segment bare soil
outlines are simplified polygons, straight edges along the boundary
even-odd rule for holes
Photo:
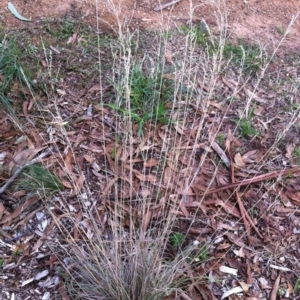
[[[130,25],[131,29],[137,27],[147,29],[163,28],[167,29],[174,26],[187,23],[191,18],[191,7],[194,6],[194,12],[191,19],[196,22],[204,19],[207,23],[213,27],[218,24],[215,12],[217,7],[221,7],[221,10],[226,10],[228,14],[228,25],[233,38],[241,38],[248,41],[253,41],[271,47],[279,41],[292,18],[300,9],[300,2],[295,0],[288,0],[284,1],[280,0],[265,1],[259,0],[227,0],[225,4],[219,6],[220,0],[209,0],[195,1],[193,5],[191,0],[182,0],[162,10],[154,11],[156,7],[170,2],[170,0],[157,1],[143,0],[124,0],[120,1],[114,0],[31,0],[14,0],[13,3],[22,16],[32,19],[31,23],[20,21],[11,14],[7,7],[8,1],[1,1],[0,6],[0,17],[4,27],[15,28],[37,25],[41,19],[53,17],[78,17],[78,11],[81,11],[80,17],[83,23],[88,23],[96,26],[98,21],[102,28],[109,27],[112,29],[117,29],[117,19],[123,24]],[[297,20],[293,28],[289,37],[285,42],[283,46],[284,51],[291,50],[297,50],[300,45],[300,20]],[[111,5],[107,2],[115,2]]]

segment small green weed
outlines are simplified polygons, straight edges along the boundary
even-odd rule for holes
[[[1,38],[0,49],[0,76],[2,77],[0,83],[0,101],[7,110],[12,114],[15,114],[12,105],[12,100],[7,96],[12,86],[15,81],[19,82],[21,85],[27,81],[29,83],[28,73],[23,67],[21,62],[22,58],[22,52],[15,39],[9,39],[5,36]]]
[[[182,234],[178,232],[173,232],[175,233],[172,233],[169,239],[169,240],[171,244],[175,249],[179,249],[183,243],[185,239],[185,236]]]
[[[15,258],[20,256],[22,253],[23,252],[19,249],[16,249],[13,253],[13,257],[15,257]]]
[[[240,132],[241,136],[245,138],[250,136],[251,137],[256,136],[260,133],[254,128],[253,128],[251,123],[251,119],[254,113],[254,108],[252,108],[249,113],[248,117],[246,118],[241,118],[240,120],[236,122]]]
[[[67,19],[64,20],[58,23],[57,22],[55,23],[49,21],[45,24],[47,24],[46,30],[53,36],[59,40],[65,40],[72,36],[75,31],[75,25],[74,21]]]
[[[258,131],[257,131],[252,127],[251,122],[249,119],[243,118],[238,122],[238,126],[240,131],[241,136],[244,137],[254,136],[258,135]]]
[[[223,144],[224,141],[226,136],[224,133],[222,133],[217,136],[217,141],[219,144]]]
[[[279,286],[278,291],[277,293],[279,297],[283,297],[284,296],[286,292],[286,288],[282,287],[280,287]]]
[[[182,30],[184,34],[189,34],[191,37],[192,41],[195,41],[196,43],[209,50],[210,53],[218,50],[218,43],[214,41],[211,39],[209,31],[206,24],[202,22],[198,25],[189,27],[187,26],[182,26],[181,29]]]
[[[0,261],[0,268],[2,268],[4,264],[4,258],[1,258]]]
[[[234,45],[230,43],[225,44],[223,52],[226,57],[231,59],[234,64],[239,66],[242,65],[245,72],[252,74],[256,74],[263,66],[266,60],[266,56],[263,50],[256,46],[244,43],[243,39],[239,41],[238,45]]]
[[[201,262],[207,260],[208,256],[208,252],[209,248],[207,244],[203,245],[200,249],[200,250],[198,254],[198,258]]]
[[[294,155],[298,162],[300,162],[300,146],[297,146],[294,150]]]
[[[283,36],[284,36],[286,31],[284,27],[280,26],[276,26],[276,31]]]
[[[169,122],[168,115],[169,109],[165,108],[166,103],[170,100],[173,94],[172,91],[172,87],[170,82],[164,78],[162,73],[158,72],[154,75],[150,74],[143,70],[142,65],[137,65],[132,68],[130,83],[130,104],[126,103],[124,105],[108,104],[108,106],[120,112],[125,116],[129,116],[136,123],[138,123],[138,134],[143,135],[143,127],[146,122],[151,120],[159,123],[166,124]]]
[[[191,264],[197,263],[195,264],[201,263],[207,260],[208,258],[208,252],[209,248],[207,244],[203,244],[205,245],[199,247],[199,248],[194,250],[187,258],[187,262]]]
[[[59,178],[52,173],[48,170],[40,166],[36,165],[32,165],[25,169],[22,173],[23,176],[20,179],[20,186],[25,189],[28,190],[42,190],[46,192],[47,194],[51,194],[62,190],[63,186]]]

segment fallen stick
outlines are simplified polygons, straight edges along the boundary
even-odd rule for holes
[[[40,155],[29,162],[28,162],[22,166],[18,168],[11,178],[9,178],[6,182],[0,189],[0,194],[2,194],[7,188],[15,179],[25,168],[35,163],[41,159],[45,157],[50,154],[51,150],[52,149],[48,149],[48,150],[40,154]]]
[[[259,175],[255,177],[238,182],[233,183],[222,186],[216,187],[205,192],[206,196],[208,194],[219,192],[228,189],[234,188],[236,187],[247,186],[253,183],[260,182],[266,180],[272,179],[279,176],[285,176],[290,175],[297,172],[300,172],[300,167],[294,167],[294,168],[283,170],[274,171],[266,174]]]
[[[158,11],[166,8],[181,1],[182,0],[174,0],[170,2],[162,5],[158,5],[152,10],[157,11]]]

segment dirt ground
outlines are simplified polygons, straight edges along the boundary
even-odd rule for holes
[[[36,26],[42,18],[57,17],[78,17],[78,11],[83,22],[95,25],[99,22],[101,28],[110,27],[116,30],[117,18],[124,24],[129,24],[131,28],[144,28],[148,29],[161,28],[167,28],[186,23],[191,19],[191,7],[193,7],[193,12],[192,18],[194,22],[204,19],[212,28],[217,28],[217,21],[215,13],[217,7],[223,6],[228,13],[228,27],[234,38],[242,38],[248,41],[254,41],[260,44],[271,47],[277,43],[290,22],[293,16],[300,12],[300,2],[297,0],[247,0],[227,0],[225,6],[219,4],[223,0],[201,0],[197,1],[187,0],[177,0],[177,3],[161,10],[155,10],[161,5],[172,2],[171,0],[154,1],[150,0],[57,0],[14,0],[12,3],[21,15],[32,20],[30,23],[19,20],[13,16],[6,6],[10,3],[6,0],[0,1],[0,20],[4,27],[14,28],[30,26]],[[283,46],[284,51],[291,50],[297,50],[300,45],[300,19],[299,17],[292,29],[288,39],[285,42]]]

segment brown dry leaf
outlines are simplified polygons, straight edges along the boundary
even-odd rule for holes
[[[171,168],[167,166],[164,171],[163,178],[163,183],[166,184],[170,184],[172,181],[172,172]]]
[[[82,220],[82,211],[79,211],[76,217],[76,224],[74,228],[74,239],[77,240],[79,239],[79,231],[78,227],[79,228],[77,224],[81,224],[80,223]]]
[[[177,132],[182,135],[186,134],[185,133],[184,130],[179,124],[175,124],[174,127]]]
[[[240,153],[238,153],[234,156],[234,160],[237,166],[240,167],[245,167],[246,165],[244,161],[242,155],[241,157]]]
[[[174,64],[173,61],[172,57],[172,53],[169,47],[166,47],[165,51],[165,55],[167,62],[170,62],[168,63]]]
[[[69,188],[67,189],[72,189],[73,185],[72,187],[72,184],[71,184],[67,181],[60,178],[60,180],[64,187]]]
[[[85,154],[83,156],[88,163],[92,164],[95,160],[91,155]]]
[[[23,212],[30,206],[34,204],[40,200],[40,196],[36,194],[27,199],[25,203],[20,205],[15,208],[14,212],[9,215],[8,215],[0,221],[0,224],[5,224],[7,225],[12,223],[16,217],[17,217]]]
[[[16,165],[21,166],[31,161],[38,153],[46,148],[47,147],[39,147],[41,148],[33,149],[27,149],[20,152],[19,152],[13,156],[13,158],[9,164],[9,169],[11,169],[15,167]]]
[[[148,210],[143,216],[142,221],[142,223],[141,230],[144,235],[146,232],[152,217],[153,213],[151,210]]]
[[[72,165],[73,159],[73,155],[71,151],[69,150],[66,155],[64,160],[64,164],[65,166],[64,171],[69,175],[73,173],[73,169]]]
[[[227,201],[224,202],[224,201],[217,199],[215,200],[210,200],[204,201],[204,204],[207,205],[212,205],[210,204],[218,205],[224,208],[225,211],[230,214],[238,218],[241,218],[240,212],[233,206]]]
[[[291,158],[295,148],[295,144],[288,144],[286,147],[286,152],[285,157],[289,159]]]
[[[254,114],[258,116],[262,116],[262,112],[264,111],[264,107],[260,106],[259,106],[255,108],[254,113]]]
[[[230,241],[236,245],[240,247],[242,247],[248,249],[249,247],[245,244],[241,238],[234,234],[232,234],[228,232],[226,233],[225,234]]]
[[[299,215],[299,213],[297,214],[297,210],[296,212],[294,208],[287,208],[280,206],[281,207],[277,207],[276,210],[277,215],[286,217],[286,216],[291,214]]]
[[[117,161],[118,157],[120,157],[120,161],[125,162],[129,159],[128,158],[130,159],[130,157],[132,150],[128,148],[124,148],[123,146],[122,151],[122,155],[120,156],[118,152],[115,159],[116,159]]]
[[[222,250],[230,248],[232,245],[231,243],[221,243],[223,244],[219,244],[216,248],[218,250]]]
[[[154,175],[147,175],[143,174],[138,171],[134,169],[133,168],[133,172],[138,179],[142,181],[157,182],[158,180],[156,176]]]
[[[217,175],[216,173],[216,178],[218,185],[227,185],[229,181],[228,178],[229,177],[223,174],[219,173]]]
[[[188,218],[189,216],[189,214],[186,207],[185,202],[181,200],[179,204],[179,206],[185,217]]]
[[[28,106],[28,111],[31,111],[34,105],[35,101],[35,99],[33,98],[31,98]]]
[[[223,77],[221,78],[223,83],[232,90],[235,90],[237,86],[237,83],[232,80],[228,80]]]
[[[215,141],[211,140],[211,145],[212,147],[217,153],[226,166],[228,167],[230,166],[230,162],[229,159],[224,151]]]
[[[148,160],[145,162],[145,167],[153,167],[159,164],[159,160],[157,160],[152,158]]]
[[[69,296],[64,284],[63,280],[60,280],[59,285],[58,291],[62,299],[63,300],[71,300],[70,296]]]
[[[252,150],[250,151],[249,151],[242,156],[243,161],[246,163],[250,163],[257,162],[257,159],[260,159],[260,156],[257,150]]]
[[[2,202],[0,202],[0,219],[1,221],[5,208],[4,210],[4,206]]]
[[[249,285],[247,283],[243,282],[239,282],[240,286],[242,287],[244,292],[247,293],[248,293],[249,289]]]
[[[51,255],[49,259],[49,261],[48,259],[45,263],[46,266],[52,266],[57,260],[58,262],[58,257],[54,254],[55,255]]]
[[[239,250],[233,250],[234,254],[238,257],[244,258],[245,256],[244,250],[242,246]]]
[[[300,204],[300,192],[292,193],[294,192],[286,192],[286,195],[291,199],[296,202],[295,204],[299,206]]]
[[[280,199],[283,203],[285,207],[293,207],[293,205],[286,194],[285,193],[282,189],[277,186],[276,185],[275,189],[277,192],[280,198]]]
[[[80,25],[78,25],[77,28],[71,37],[70,36],[67,42],[67,44],[74,44],[76,42],[78,35],[78,31],[80,27]]]
[[[277,279],[276,279],[274,284],[272,290],[270,297],[270,300],[276,300],[277,298],[277,293],[279,288],[280,280],[280,275],[278,275]]]
[[[100,91],[101,89],[101,85],[98,83],[96,84],[89,89],[88,92],[89,93],[91,93],[95,91]],[[100,107],[99,104],[98,106],[97,104],[97,111]],[[103,109],[102,107],[101,110]]]
[[[225,111],[225,108],[221,105],[223,104],[217,103],[219,102],[209,101],[209,105],[214,107],[220,110],[221,111]]]
[[[105,108],[100,105],[94,105],[93,108],[94,110],[101,113],[101,115],[109,115],[110,113],[110,111],[109,110]],[[97,88],[96,86],[95,90]]]
[[[210,285],[206,284],[201,284],[199,285],[198,286],[199,292],[200,292],[204,300],[213,300],[217,299],[215,297],[209,288]]]
[[[24,116],[27,118],[28,118],[28,101],[24,101],[22,105],[23,111]]]
[[[232,145],[230,146],[235,147],[241,147],[243,144],[243,142],[241,141],[233,135],[231,130],[229,128],[227,135],[227,137],[226,141],[227,143],[227,139],[231,142],[232,142]],[[227,150],[227,147],[226,148]]]
[[[248,89],[244,87],[244,91],[246,96],[253,99],[258,102],[261,103],[266,103],[266,101],[259,97],[259,96]]]

